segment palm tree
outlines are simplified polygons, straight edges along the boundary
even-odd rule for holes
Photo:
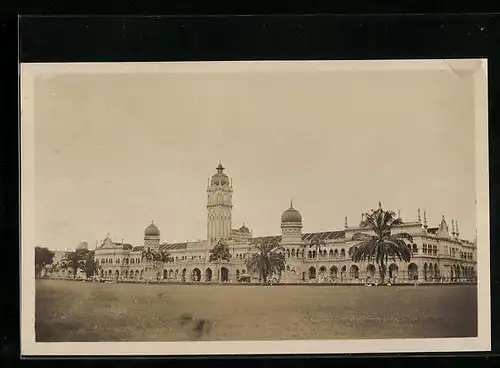
[[[155,264],[151,265],[153,263],[158,259],[158,256],[154,249],[148,247],[142,251],[141,254],[141,262],[146,260],[146,272],[151,266],[151,268],[156,269],[156,265]],[[149,280],[145,277],[147,277],[145,272],[144,277],[146,278],[146,282],[147,284]]]
[[[152,262],[154,262],[157,257],[157,255],[155,251],[151,248],[148,247],[141,252],[141,261],[143,261],[145,260],[148,264]]]
[[[219,284],[221,284],[222,278],[222,261],[229,261],[231,257],[230,251],[228,246],[223,240],[219,240],[210,251],[209,258],[209,262],[213,262],[218,263],[219,267]]]
[[[360,227],[372,231],[374,235],[363,233],[359,233],[355,235],[354,240],[360,240],[360,243],[352,247],[349,251],[353,261],[357,262],[374,259],[379,265],[381,283],[385,282],[386,266],[389,259],[396,261],[396,258],[405,262],[409,262],[412,256],[411,245],[407,244],[405,240],[412,242],[413,240],[411,235],[403,232],[394,234],[390,233],[393,228],[402,224],[402,219],[392,211],[384,211],[379,201],[379,208],[364,215],[364,219],[361,223]]]
[[[245,262],[248,270],[259,273],[259,277],[263,285],[266,285],[268,277],[274,274],[278,274],[285,270],[285,257],[283,253],[279,252],[282,248],[278,242],[271,240],[264,240],[254,245],[258,252],[253,254],[251,258]]]
[[[319,280],[319,255],[322,248],[326,246],[326,243],[322,240],[315,238],[309,244],[309,248],[314,248],[316,253],[316,281],[318,284]]]
[[[159,270],[160,264],[173,261],[171,255],[167,252],[162,250],[158,251],[148,247],[142,251],[141,256],[141,261],[146,259],[146,263],[149,265],[153,264],[152,268],[157,271],[157,279]]]
[[[160,250],[160,251],[157,255],[157,262],[158,264],[162,264],[172,262],[174,261],[173,258],[170,253],[164,250]],[[161,271],[159,271],[160,273],[159,278],[161,278]]]

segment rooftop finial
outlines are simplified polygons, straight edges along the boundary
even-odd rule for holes
[[[398,218],[401,218],[401,213],[399,208],[398,211]]]
[[[345,216],[345,226],[347,229],[348,225],[348,218],[349,217]]]
[[[293,208],[293,200],[291,197],[290,202],[290,208]]]
[[[379,209],[383,208],[382,207],[381,201],[378,202]]]
[[[423,212],[424,218],[424,227],[427,228],[427,218],[426,211],[425,208]]]
[[[418,217],[417,218],[418,222],[421,222],[421,211],[419,207],[418,212]]]
[[[459,236],[458,221],[459,220],[455,220],[455,231],[457,236]]]

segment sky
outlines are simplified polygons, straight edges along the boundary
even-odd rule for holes
[[[153,221],[160,229],[162,242],[180,242],[206,238],[206,185],[220,160],[233,181],[233,228],[246,224],[255,236],[280,235],[280,215],[288,208],[291,198],[303,217],[304,232],[343,229],[345,215],[350,226],[358,225],[362,213],[377,207],[380,200],[384,208],[400,211],[404,221],[416,221],[418,208],[426,210],[429,226],[437,226],[444,214],[451,228],[451,218],[458,220],[461,237],[472,240],[475,235],[474,109],[472,79],[459,76],[450,70],[420,71],[338,71],[256,72],[249,69],[235,73],[192,73],[64,74],[38,78],[35,84],[35,230],[37,244],[54,249],[73,249],[84,239],[92,247],[109,233],[113,241],[123,241],[136,245],[143,244],[144,228]]]

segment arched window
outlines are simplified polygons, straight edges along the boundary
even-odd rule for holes
[[[413,253],[418,253],[418,248],[416,244],[414,244],[413,243],[412,248]]]
[[[342,248],[340,253],[340,257],[343,258],[345,258],[345,249]]]
[[[329,253],[329,257],[332,258],[333,258],[334,255],[333,250],[330,250]]]
[[[292,249],[291,253],[292,257],[295,257],[295,249]]]

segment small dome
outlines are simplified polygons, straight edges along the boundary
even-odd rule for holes
[[[290,204],[290,208],[285,211],[284,212],[281,217],[281,222],[284,223],[298,222],[302,222],[302,217],[300,213],[300,212],[295,209],[294,209],[292,204]]]
[[[249,234],[250,232],[250,230],[243,224],[239,229],[238,231],[242,233],[244,233]]]
[[[217,173],[212,176],[211,181],[211,185],[225,185],[229,184],[229,179],[227,175],[223,173],[224,169],[224,168],[220,162],[219,164],[216,169],[217,169]]]
[[[147,236],[160,236],[160,232],[159,230],[153,222],[145,229],[144,235]]]

